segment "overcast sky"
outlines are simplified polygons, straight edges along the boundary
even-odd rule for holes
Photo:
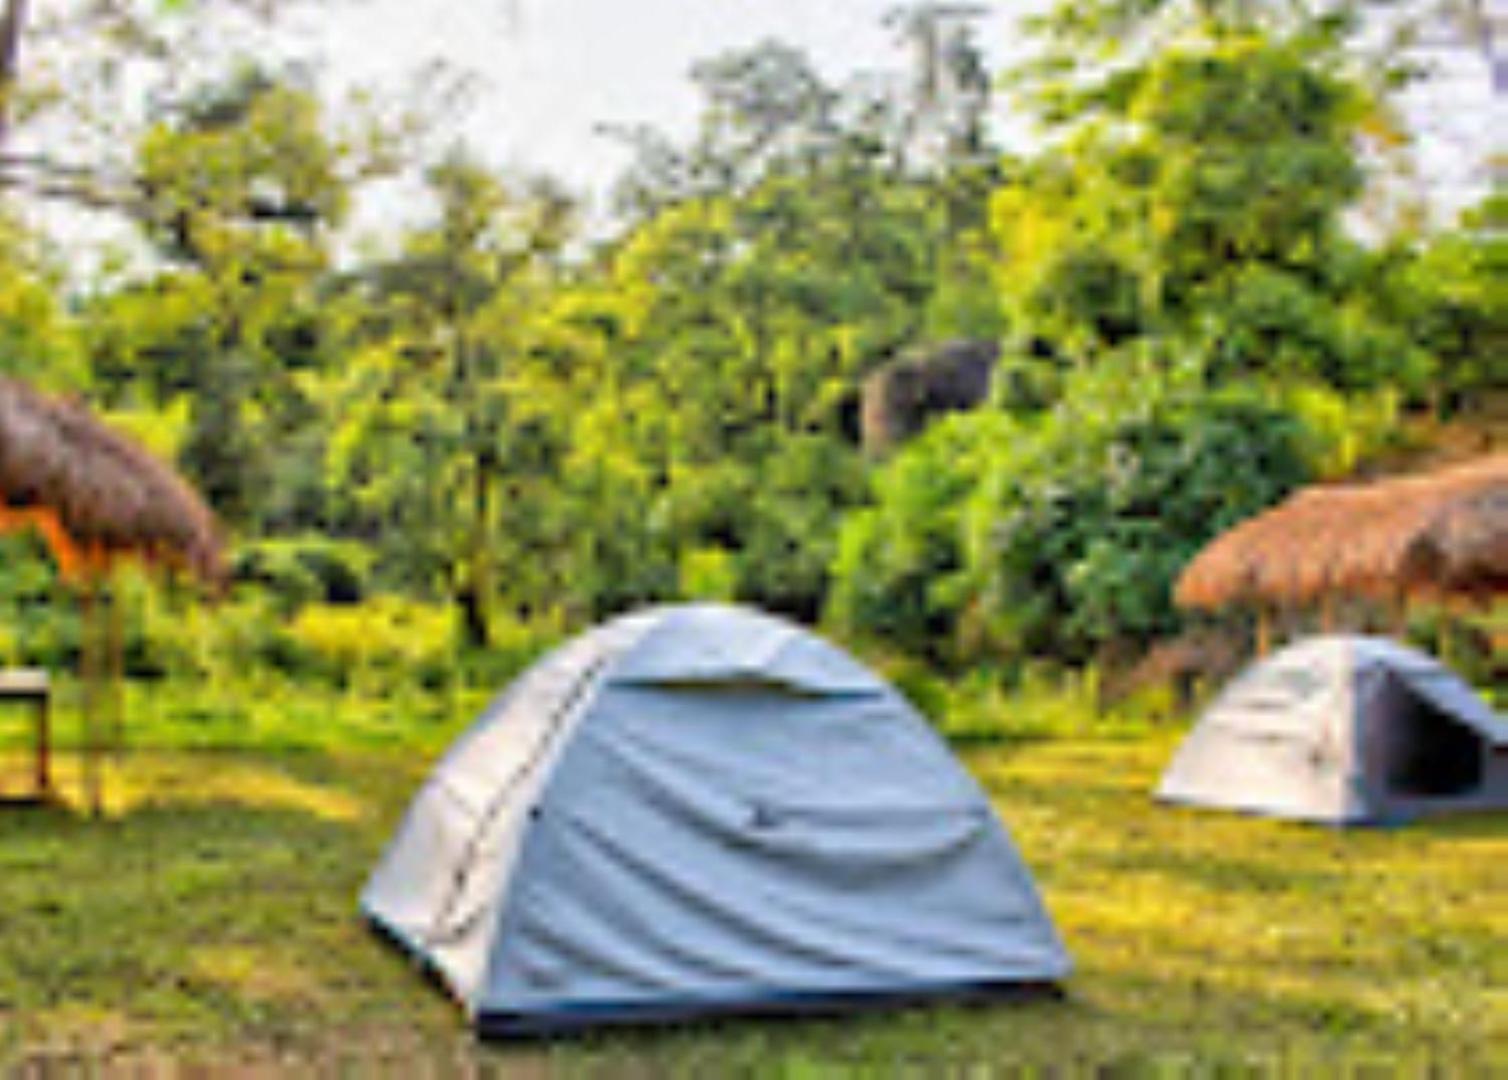
[[[479,93],[464,128],[472,144],[495,163],[549,171],[578,188],[601,190],[626,160],[619,144],[593,131],[600,123],[648,123],[677,132],[689,132],[699,104],[688,75],[694,62],[774,36],[804,49],[827,78],[837,81],[859,71],[902,68],[906,57],[883,17],[899,0],[370,0],[356,9],[310,22],[306,35],[319,40],[334,69],[355,80],[380,81],[427,56],[438,56],[477,74]],[[1041,0],[981,0],[980,42],[996,67],[1012,53],[1016,14],[1041,5]]]
[[[882,19],[898,0],[318,0],[278,25],[294,53],[322,58],[338,82],[395,87],[427,60],[438,58],[475,76],[477,93],[461,129],[472,146],[493,164],[554,174],[580,193],[601,197],[626,161],[625,148],[594,130],[602,123],[646,123],[678,133],[689,132],[700,102],[688,77],[693,62],[773,36],[803,48],[829,80],[838,81],[862,71],[903,69],[906,53]],[[1454,203],[1481,189],[1480,163],[1491,145],[1503,152],[1508,125],[1503,96],[1493,108],[1486,62],[1470,50],[1447,50],[1443,77],[1414,95],[1421,134],[1429,182]],[[977,0],[979,41],[993,70],[1020,55],[1018,16],[1043,7],[1049,0]],[[361,223],[394,225],[413,207],[391,199],[369,202]],[[1502,9],[1508,0],[1490,0],[1490,8]]]
[[[324,7],[309,25],[308,37],[319,41],[337,70],[354,80],[389,81],[400,71],[434,55],[475,73],[480,91],[464,128],[472,144],[494,163],[551,172],[579,190],[602,193],[626,160],[622,146],[593,131],[597,124],[645,122],[674,131],[689,131],[699,103],[687,74],[695,61],[774,36],[803,48],[827,77],[836,80],[866,70],[902,68],[906,56],[883,18],[900,0],[365,0],[339,15]],[[1478,165],[1490,145],[1503,149],[1508,120],[1501,97],[1493,109],[1486,59],[1468,49],[1447,49],[1440,77],[1410,98],[1429,180],[1450,202],[1460,201],[1482,182]],[[1046,0],[978,0],[980,43],[995,70],[1020,54],[1018,16],[1045,6]],[[1489,0],[1489,10],[1502,10],[1506,0]]]

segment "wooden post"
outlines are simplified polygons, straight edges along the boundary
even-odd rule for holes
[[[1272,637],[1271,612],[1264,604],[1258,608],[1257,615],[1256,638],[1256,649],[1258,657],[1265,657],[1271,650]]]
[[[34,786],[29,796],[17,796],[22,801],[44,803],[51,798],[53,791],[51,772],[50,700],[51,684],[47,671],[40,669],[17,668],[0,670],[0,701],[7,703],[16,702],[29,707],[34,725]]]
[[[36,793],[39,799],[45,801],[52,797],[50,727],[51,720],[50,709],[50,692],[44,692],[37,702],[36,752],[35,765]]]
[[[1408,630],[1408,607],[1406,599],[1400,594],[1395,599],[1391,609],[1391,633],[1400,641],[1406,641]]]
[[[123,635],[119,583],[118,577],[112,577],[106,600],[108,667],[110,726],[110,747],[118,765],[124,750],[124,691]]]
[[[82,585],[80,605],[80,659],[82,687],[81,776],[84,802],[92,815],[99,817],[102,811],[102,793],[99,772],[98,737],[98,658],[94,636],[97,582],[91,575]]]

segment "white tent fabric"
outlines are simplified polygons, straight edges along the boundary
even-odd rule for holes
[[[573,640],[530,669],[493,703],[441,761],[415,799],[361,898],[365,913],[437,972],[485,1032],[549,1029],[608,1019],[674,1016],[706,1011],[774,1008],[894,995],[908,997],[1052,983],[1066,975],[1070,963],[1028,873],[983,793],[904,697],[843,652],[790,623],[731,605],[686,605],[627,615]]]
[[[1167,800],[1333,823],[1376,823],[1406,820],[1429,812],[1508,807],[1508,725],[1459,677],[1425,654],[1384,638],[1338,635],[1305,639],[1253,664],[1216,699],[1183,743],[1162,778],[1157,795]]]

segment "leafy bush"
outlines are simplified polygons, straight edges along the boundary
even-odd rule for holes
[[[1017,426],[1001,413],[989,409],[947,417],[910,444],[874,475],[875,505],[849,514],[840,530],[827,615],[842,630],[891,643],[916,654],[941,659],[948,653],[958,618],[965,565],[963,519],[964,503],[986,469],[993,452],[1016,436]]]
[[[1361,188],[1363,175],[1355,149],[1358,129],[1368,114],[1366,91],[1339,73],[1326,44],[1307,35],[1268,35],[1199,20],[1169,45],[1074,88],[1047,81],[1071,108],[1073,135],[1013,169],[992,198],[992,222],[1002,251],[1001,296],[1018,339],[1080,363],[1118,363],[1131,349],[1183,363],[1197,358],[1210,380],[1233,381],[1256,377],[1320,381],[1349,392],[1391,386],[1416,397],[1428,390],[1437,345],[1419,334],[1405,309],[1378,301],[1378,257],[1347,236],[1341,217]],[[1015,359],[1009,371],[1008,392],[1031,391],[1042,366]],[[1419,288],[1403,287],[1427,307]]]
[[[615,458],[613,464],[624,469],[629,482],[615,485],[609,475],[599,483],[582,469],[566,481],[579,486],[569,499],[561,499],[561,532],[570,538],[548,556],[567,566],[557,600],[567,598],[575,611],[598,618],[645,602],[687,597],[734,599],[809,619],[821,611],[843,512],[866,497],[864,467],[857,449],[830,435],[763,432],[746,447],[706,463],[676,463],[657,478],[640,462]]]
[[[1302,429],[1291,417],[1244,393],[1172,395],[1147,409],[1115,418],[1097,431],[1076,423],[1046,425],[1038,437],[1057,449],[1029,471],[1000,470],[973,496],[971,566],[984,603],[977,647],[1081,661],[1120,639],[1147,640],[1176,626],[1170,587],[1183,565],[1208,539],[1277,500],[1308,477]]]
[[[1056,411],[1022,419],[988,410],[941,424],[896,457],[876,478],[877,506],[851,517],[843,529],[830,614],[840,627],[944,658],[1045,656],[1081,662],[1115,642],[1150,638],[1176,625],[1169,586],[1192,553],[1210,537],[1275,501],[1310,475],[1305,431],[1298,422],[1251,391],[1215,390],[1154,379],[1109,371],[1078,376],[1074,392]]]
[[[740,541],[738,599],[809,620],[817,618],[829,589],[829,576],[837,547],[838,530],[845,513],[868,495],[863,466],[856,449],[828,435],[792,435],[778,441],[750,471],[755,484]]]
[[[687,599],[728,601],[734,599],[736,588],[736,574],[732,555],[725,549],[714,547],[701,547],[684,552],[681,559],[679,584],[680,594]]]
[[[1435,357],[1438,379],[1435,387],[1443,405],[1460,405],[1482,390],[1508,388],[1508,373],[1502,360],[1508,353],[1508,195],[1497,194],[1467,216],[1461,228],[1438,235],[1420,249],[1397,252],[1381,287],[1381,300],[1421,347]]]
[[[1361,462],[1393,446],[1400,438],[1399,417],[1402,405],[1401,396],[1394,388],[1386,386],[1366,394],[1343,395],[1322,384],[1296,380],[1285,383],[1271,384],[1264,394],[1272,405],[1294,417],[1303,432],[1304,455],[1311,471],[1321,478],[1338,478],[1350,475]]]
[[[39,537],[29,531],[0,536],[0,619],[7,641],[7,663],[53,667],[70,665],[77,660],[79,640],[78,608],[73,594],[61,580],[56,566]]]
[[[266,538],[242,546],[236,553],[232,570],[235,581],[259,584],[275,598],[284,612],[288,614],[307,603],[347,604],[359,602],[367,590],[373,562],[373,554],[361,543],[314,535]]]
[[[1433,371],[1433,360],[1407,333],[1403,324],[1383,319],[1361,298],[1318,287],[1308,276],[1254,262],[1204,292],[1193,329],[1208,375],[1222,380],[1256,376],[1322,382],[1348,391],[1388,386],[1419,395],[1424,390]]]
[[[429,682],[438,682],[451,665],[455,651],[455,622],[453,610],[384,594],[355,605],[312,604],[302,609],[284,632],[314,669],[336,682],[351,685],[364,682],[377,675],[413,676]]]

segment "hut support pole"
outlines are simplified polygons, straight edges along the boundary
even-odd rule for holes
[[[1395,600],[1391,608],[1392,634],[1400,641],[1406,640],[1409,626],[1407,601],[1400,595]]]
[[[107,633],[110,737],[110,748],[119,764],[124,748],[124,691],[123,633],[119,583],[118,579],[112,579],[107,596]]]
[[[49,691],[41,699],[38,705],[38,710],[35,750],[35,784],[38,797],[45,802],[54,798],[51,768],[51,696]]]
[[[99,736],[100,661],[96,631],[96,617],[98,608],[97,583],[92,577],[83,584],[81,593],[80,646],[82,684],[82,705],[81,774],[84,801],[92,815],[99,817],[102,812],[102,789],[100,773]]]
[[[1272,637],[1271,612],[1267,607],[1258,607],[1256,627],[1256,651],[1258,656],[1267,656],[1271,649]]]

